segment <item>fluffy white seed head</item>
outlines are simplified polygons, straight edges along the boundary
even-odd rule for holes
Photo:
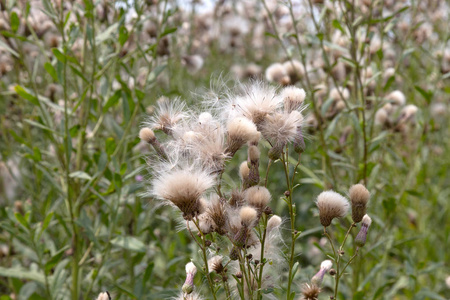
[[[245,193],[244,197],[248,204],[249,205],[255,208],[260,212],[262,212],[271,200],[271,195],[268,189],[264,187],[260,186],[255,186],[248,188],[245,192]]]
[[[169,98],[162,98],[158,100],[158,104],[155,115],[148,122],[144,123],[149,127],[155,130],[161,130],[167,134],[172,134],[172,129],[173,131],[175,125],[188,115],[184,111],[185,103],[178,99],[172,100],[167,99]]]
[[[154,132],[150,128],[144,127],[139,132],[139,138],[143,141],[150,143],[156,138]]]
[[[352,218],[355,223],[359,223],[361,221],[367,210],[367,204],[371,195],[365,186],[361,184],[357,184],[352,186],[349,190],[349,197],[351,202],[352,208]]]
[[[347,199],[338,193],[331,190],[322,192],[317,198],[316,203],[319,210],[320,222],[325,227],[329,226],[334,218],[340,218],[344,217],[347,213],[349,208],[349,204]]]
[[[283,65],[285,71],[290,78],[291,82],[291,84],[296,82],[298,79],[303,77],[305,73],[304,67],[303,67],[302,63],[297,60],[289,60],[283,63]]]
[[[404,107],[401,112],[401,118],[406,120],[407,119],[411,118],[416,114],[418,110],[417,106],[411,104]]]
[[[241,224],[244,226],[248,227],[252,227],[252,226],[257,219],[257,212],[254,208],[247,206],[240,208],[239,215],[241,220]]]
[[[223,257],[219,255],[215,255],[217,256],[214,256],[208,260],[208,266],[209,272],[215,272],[218,274],[222,273],[223,269],[224,271],[223,262]]]
[[[193,74],[197,72],[202,68],[204,61],[202,57],[198,55],[192,55],[190,56],[183,56],[182,58],[182,62],[186,67],[189,72],[189,73]]]
[[[109,292],[105,291],[107,292],[103,292],[98,295],[97,300],[111,300],[111,298]]]
[[[248,166],[248,162],[246,161],[245,161],[241,163],[239,170],[239,174],[242,181],[246,181],[248,178],[250,170]]]
[[[186,272],[186,274],[191,274],[195,275],[197,271],[197,269],[194,263],[192,262],[188,262],[190,263],[186,264],[185,268]]]
[[[283,98],[284,106],[285,111],[289,113],[290,112],[297,109],[301,108],[306,96],[306,94],[304,90],[296,87],[294,86],[289,86],[284,88],[281,94],[282,98]]]
[[[266,79],[270,82],[285,83],[289,83],[290,79],[283,65],[279,63],[274,63],[267,68],[265,73]]]
[[[257,146],[249,146],[248,151],[248,157],[250,162],[255,162],[259,160],[260,156],[260,151]]]
[[[254,123],[248,119],[243,117],[237,117],[230,121],[227,126],[228,134],[228,141],[227,139],[228,147],[228,152],[233,154],[242,146],[249,141],[254,139],[259,134]]]
[[[203,211],[203,208],[200,201],[200,198],[203,193],[214,185],[214,177],[205,171],[197,168],[186,168],[188,169],[175,170],[171,170],[158,175],[152,182],[153,189],[151,191],[153,195],[162,200],[166,200],[170,204],[179,208],[183,213],[186,219],[190,220],[195,216]]]
[[[294,111],[292,113],[286,114],[276,113],[266,117],[266,121],[262,124],[261,132],[264,137],[265,138],[272,143],[273,146],[278,146],[282,147],[288,143],[294,141],[298,133],[297,129],[301,126],[303,121],[303,117]]]
[[[277,216],[278,215],[274,215],[268,220],[267,225],[267,231],[272,231],[272,230],[277,228],[282,224],[282,220],[281,217]]]
[[[333,88],[330,92],[330,98],[334,100],[335,101],[344,100],[349,99],[350,95],[350,93],[348,89],[347,88],[339,87],[337,88]]]
[[[447,112],[447,107],[445,104],[445,103],[438,102],[431,104],[430,110],[431,116],[434,118],[440,118],[446,116]]]
[[[406,99],[404,93],[398,90],[396,90],[387,95],[386,97],[393,105],[400,106],[404,105],[406,103]]]

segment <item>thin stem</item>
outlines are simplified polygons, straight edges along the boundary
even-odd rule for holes
[[[270,168],[272,164],[272,160],[270,158],[268,164],[268,166],[267,167],[265,179],[265,182],[264,186],[267,187],[268,180],[268,176],[270,169]]]
[[[258,286],[257,299],[259,300],[261,296],[261,287],[262,283],[263,269],[265,264],[264,259],[264,251],[265,243],[267,232],[267,226],[268,216],[265,214],[263,214],[263,229],[264,227],[263,236],[261,242],[261,249],[260,256],[259,271]]]
[[[204,259],[206,277],[207,277],[210,289],[212,293],[213,299],[217,300],[216,293],[214,288],[214,284],[210,275],[208,265],[208,260],[206,252],[206,238],[202,231],[200,230],[199,223],[197,218],[193,218],[193,222],[196,226],[201,236],[202,245],[200,245],[201,251],[202,249],[203,261]]]

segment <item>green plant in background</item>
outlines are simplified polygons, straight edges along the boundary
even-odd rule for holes
[[[24,2],[7,0],[0,4],[0,96],[0,294],[2,299],[89,299],[165,299],[182,296],[183,280],[195,289],[186,299],[237,298],[250,294],[255,298],[312,297],[346,299],[448,299],[448,225],[449,165],[448,110],[450,59],[447,2],[443,1],[223,1],[188,4],[175,0],[122,2],[33,0]],[[226,144],[230,116],[218,118],[227,111],[210,108],[246,96],[239,87],[251,86],[246,80],[257,77],[284,87],[272,90],[282,99],[306,90],[301,131],[307,145],[300,139],[281,140],[276,129],[291,120],[271,114],[264,122],[251,118],[258,132],[265,132],[259,142],[237,151],[240,142],[228,145],[228,157],[213,154],[206,159],[215,180],[198,212],[219,215],[231,199],[240,199],[236,190],[270,191],[271,197],[244,203],[256,211],[257,222],[252,222],[253,210],[242,211],[243,222],[230,231],[209,233],[204,219],[189,223],[190,232],[184,219],[173,217],[173,209],[160,206],[160,201],[141,193],[153,188],[150,183],[168,170],[157,168],[166,158],[173,162],[174,145],[159,133],[153,120],[148,124],[155,132],[137,138],[139,124],[169,98],[181,97],[179,104],[198,112],[207,111],[222,125],[224,140],[208,146],[213,152]],[[324,229],[319,223],[321,211],[313,201],[323,191],[333,190],[343,195],[354,183],[362,183],[371,192],[368,210],[372,223],[343,216]],[[144,165],[148,142],[153,147],[148,172]],[[363,206],[356,202],[354,186],[347,192],[353,208]],[[192,266],[185,268],[191,257],[199,274],[195,275]],[[249,236],[259,247],[246,248]],[[192,117],[191,113],[179,116],[182,124]],[[271,93],[266,91],[253,96],[262,99]],[[202,99],[207,99],[209,106],[199,108]],[[197,115],[203,121],[209,120],[209,115]],[[237,261],[228,260],[230,254],[237,255]],[[242,218],[236,209],[232,219]],[[295,135],[292,127],[282,132]],[[361,247],[368,228],[367,244]],[[219,94],[203,90],[210,86]],[[191,142],[199,137],[186,135]]]

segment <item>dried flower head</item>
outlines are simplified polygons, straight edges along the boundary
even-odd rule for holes
[[[284,61],[283,66],[287,75],[288,75],[290,79],[289,84],[293,84],[296,82],[305,75],[305,71],[303,65],[297,60],[289,60],[285,62]]]
[[[355,239],[355,243],[358,247],[362,247],[365,245],[367,237],[368,230],[370,226],[372,221],[370,217],[366,214],[363,218],[362,221],[361,228],[358,234]]]
[[[139,132],[139,137],[141,140],[146,142],[149,143],[155,139],[156,139],[154,132],[150,128],[144,127]]]
[[[157,174],[157,177],[153,180],[152,185],[153,186],[152,193],[153,195],[162,200],[169,201],[169,204],[176,206],[183,212],[183,217],[189,221],[204,210],[199,199],[203,193],[214,185],[214,177],[205,171],[197,168],[185,168],[187,169],[170,170],[161,174]]]
[[[378,125],[385,125],[387,123],[388,119],[388,112],[383,108],[381,108],[376,112],[375,117],[375,124]]]
[[[257,130],[255,124],[247,118],[241,117],[237,117],[229,122],[227,129],[228,130],[227,145],[227,151],[231,157],[233,156],[237,150],[250,140],[254,139],[257,134]]]
[[[406,102],[406,98],[402,91],[396,90],[387,95],[386,98],[387,100],[391,101],[392,104],[398,106],[403,106]]]
[[[361,184],[356,184],[351,187],[349,191],[349,197],[351,202],[352,208],[352,218],[355,223],[359,223],[361,221],[367,210],[367,204],[371,195],[365,186]]]
[[[247,206],[240,208],[239,214],[241,221],[242,226],[249,227],[253,227],[254,224],[257,219],[257,212],[254,208]]]
[[[282,219],[278,216],[276,215],[274,215],[268,220],[266,229],[270,232],[271,231],[274,229],[278,228],[282,223]]]
[[[340,218],[344,217],[347,213],[349,208],[349,204],[347,199],[338,193],[331,190],[322,192],[317,198],[316,204],[319,209],[320,223],[325,227],[329,226],[334,218]]]
[[[284,104],[284,108],[285,112],[289,113],[295,110],[297,110],[301,108],[306,96],[306,94],[304,90],[296,87],[294,86],[289,86],[284,88],[281,94]]]
[[[248,179],[249,174],[250,170],[248,166],[248,162],[246,161],[245,161],[241,163],[239,170],[239,175],[241,179],[242,182],[246,182]]]
[[[106,291],[101,293],[100,293],[97,298],[97,300],[110,300],[112,299],[108,291]]]
[[[260,186],[255,186],[248,188],[245,192],[245,199],[249,205],[257,209],[259,213],[260,215],[270,201],[271,199],[271,195],[268,189],[264,187]]]
[[[266,77],[266,79],[270,82],[275,82],[277,83],[286,85],[290,83],[290,77],[289,77],[283,64],[278,63],[274,63],[267,68],[265,73]]]
[[[301,289],[302,297],[301,299],[304,300],[317,300],[319,295],[321,291],[320,287],[317,286],[313,284],[304,284]]]
[[[216,272],[217,274],[221,274],[224,270],[223,261],[223,257],[219,255],[215,255],[217,256],[214,256],[208,260],[208,266],[209,272]]]
[[[145,124],[149,127],[156,130],[161,130],[170,136],[174,127],[177,123],[187,116],[183,111],[185,107],[185,103],[178,99],[172,101],[166,98],[160,98],[158,101],[158,106],[156,110],[156,114]]]

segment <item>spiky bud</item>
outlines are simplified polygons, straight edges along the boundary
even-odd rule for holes
[[[351,187],[349,191],[349,195],[352,207],[352,218],[355,223],[359,223],[362,219],[366,213],[367,209],[367,204],[371,195],[365,186],[361,184],[356,184]]]

